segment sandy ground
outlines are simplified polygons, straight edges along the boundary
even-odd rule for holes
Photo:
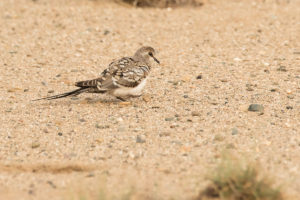
[[[103,191],[118,196],[130,190],[159,199],[190,199],[207,185],[206,174],[217,165],[223,151],[228,149],[258,163],[278,184],[282,185],[289,199],[297,199],[300,195],[300,9],[300,0],[280,1],[244,1],[233,0],[208,1],[203,7],[174,9],[137,9],[117,4],[82,0],[37,0],[1,0],[0,5],[0,96],[1,100],[0,135],[0,199],[69,199],[73,195]],[[157,56],[162,64],[153,66],[150,78],[143,97],[132,100],[131,104],[122,104],[109,96],[93,94],[85,94],[73,99],[67,98],[61,100],[32,102],[32,99],[64,92],[74,89],[73,82],[94,78],[115,58],[133,54],[141,45],[151,45],[159,51]],[[246,109],[253,103],[264,105],[264,113],[250,112]]]

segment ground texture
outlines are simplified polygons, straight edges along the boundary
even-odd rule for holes
[[[190,199],[207,185],[206,175],[215,167],[224,151],[228,149],[260,164],[262,169],[274,178],[275,182],[283,186],[287,199],[297,199],[300,195],[300,16],[300,0],[282,1],[244,1],[232,0],[208,1],[200,8],[158,9],[140,9],[110,2],[79,0],[40,0],[36,1],[22,0],[1,0],[0,5],[0,113],[0,199],[68,199],[75,194],[104,191],[117,196],[130,190],[143,196],[150,196],[156,199]],[[59,100],[32,102],[32,99],[64,92],[74,89],[73,82],[95,78],[113,59],[132,54],[142,45],[151,45],[159,51],[157,56],[162,65],[153,65],[151,77],[145,90],[145,96],[123,104],[107,95],[84,94],[74,98],[67,98]],[[246,109],[253,103],[264,105],[264,112],[251,112]]]

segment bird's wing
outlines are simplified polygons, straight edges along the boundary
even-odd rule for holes
[[[108,68],[101,73],[99,78],[91,80],[77,82],[75,85],[79,87],[92,87],[96,88],[100,91],[104,91],[121,87],[136,87],[148,74],[150,70],[149,66],[147,64],[137,61],[136,61],[129,57],[125,57],[111,63]]]
[[[102,79],[101,84],[98,85],[98,88],[105,89],[111,89],[121,87],[135,87],[145,78],[146,78],[150,70],[150,68],[147,64],[137,61],[136,61],[129,57],[125,57],[117,61],[115,61],[110,64],[108,69],[103,71],[101,75]]]

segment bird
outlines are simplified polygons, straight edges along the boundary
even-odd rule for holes
[[[123,57],[112,62],[108,66],[100,75],[99,77],[91,80],[80,81],[75,83],[75,86],[79,88],[72,91],[56,95],[33,100],[33,101],[58,99],[70,96],[76,96],[82,93],[107,93],[113,96],[122,101],[127,101],[125,100],[131,97],[138,97],[142,95],[142,92],[146,84],[151,67],[151,58],[160,65],[160,61],[154,56],[156,52],[153,47],[147,46],[143,46],[137,50],[133,56],[129,57]]]

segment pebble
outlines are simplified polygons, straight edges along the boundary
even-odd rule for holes
[[[47,181],[47,182],[51,187],[55,189],[56,187],[56,185],[51,181]]]
[[[54,90],[49,90],[48,93],[54,93]]]
[[[85,176],[87,177],[91,178],[89,177],[95,177],[95,174],[91,172],[92,173],[90,173],[87,175]]]
[[[102,34],[107,35],[111,32],[108,30],[104,30],[104,33]]]
[[[151,99],[152,98],[148,95],[144,95],[143,98],[143,99],[145,102],[149,102]]]
[[[287,70],[285,66],[281,66],[276,70],[278,71],[287,72]]]
[[[236,128],[232,128],[232,135],[237,135],[238,133],[238,129]]]
[[[101,125],[97,123],[95,126],[96,128],[101,129],[105,129],[109,128],[109,125]]]
[[[85,122],[87,121],[83,118],[79,119],[80,122]]]
[[[216,141],[220,141],[220,142],[226,139],[225,138],[225,137],[219,134],[215,135],[215,136],[213,140]]]
[[[145,140],[142,136],[138,135],[136,137],[136,143],[145,143]]]
[[[172,117],[168,118],[165,118],[165,121],[173,121],[175,119]]]
[[[162,137],[166,137],[171,135],[171,133],[169,132],[162,132],[164,133],[160,133],[159,136]]]
[[[64,134],[61,132],[59,132],[58,135],[61,136]]]
[[[201,113],[197,111],[192,111],[191,115],[192,113],[192,116],[201,116]]]
[[[188,95],[183,95],[184,98],[188,98]]]
[[[252,104],[248,107],[248,111],[257,112],[263,112],[264,110],[264,109],[263,105],[259,104]]]
[[[33,142],[31,146],[32,150],[33,149],[40,147],[40,143],[36,141],[37,142]]]
[[[237,57],[233,59],[235,62],[239,62],[243,60],[242,59]]]
[[[196,79],[200,80],[201,78],[202,80],[202,75],[201,74],[197,76]]]
[[[293,109],[293,107],[291,106],[286,106],[286,109]]]

